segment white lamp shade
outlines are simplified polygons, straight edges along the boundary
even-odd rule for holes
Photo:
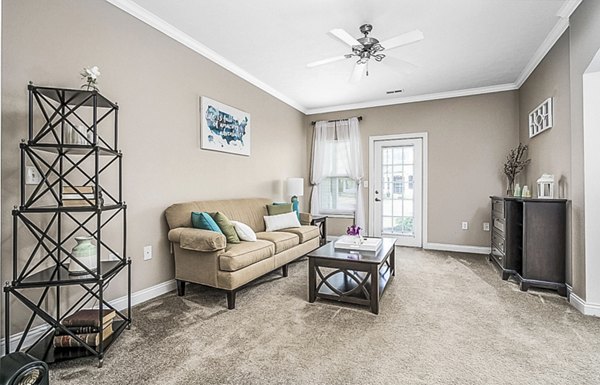
[[[290,196],[303,196],[304,188],[304,179],[302,178],[288,178],[287,181],[287,194]]]

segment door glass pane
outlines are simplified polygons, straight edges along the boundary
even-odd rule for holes
[[[392,156],[393,148],[383,148],[382,153],[382,160],[384,165],[388,165],[393,164],[393,160]]]
[[[405,146],[407,147],[403,147],[403,160],[404,164],[414,164],[414,150],[413,146]]]
[[[392,217],[383,216],[383,223],[382,232],[385,233],[391,233],[393,232],[392,225]]]
[[[397,235],[403,235],[410,236],[414,235],[413,223],[414,209],[414,146],[398,146],[396,147],[388,147],[382,149],[382,221],[382,233]]]

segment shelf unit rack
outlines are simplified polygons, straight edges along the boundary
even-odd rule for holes
[[[20,142],[20,205],[13,208],[13,239],[12,282],[5,282],[5,354],[11,352],[11,295],[32,312],[14,350],[26,352],[49,363],[84,356],[96,356],[100,368],[106,351],[131,323],[131,260],[126,257],[126,206],[122,194],[122,154],[118,147],[118,105],[95,91],[36,86],[30,83],[28,87],[29,105],[28,139]],[[60,324],[64,318],[83,308],[97,308],[100,315],[104,309],[114,309],[113,333],[105,340],[101,333],[99,346],[91,346]],[[95,240],[97,267],[94,271],[73,257],[69,245],[74,245],[74,238],[79,235],[90,236]],[[123,311],[114,307],[104,296],[109,284],[125,271],[127,276],[127,307]],[[75,190],[79,186],[93,186],[93,198],[80,193],[80,206],[64,205],[62,193],[67,186]],[[77,348],[54,348],[53,340],[56,330],[70,335],[83,346]],[[29,163],[41,177],[39,183],[31,186],[26,184],[26,167]],[[107,231],[120,234],[119,247],[109,244],[102,235]],[[85,270],[83,275],[71,275],[68,270],[69,263],[76,263]],[[111,260],[102,260],[103,251],[111,256]],[[20,233],[24,233],[30,242],[23,242]],[[99,315],[100,331],[104,325]]]

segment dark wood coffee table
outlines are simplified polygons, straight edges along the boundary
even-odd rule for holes
[[[396,239],[390,238],[383,238],[383,243],[377,252],[347,250],[343,249],[336,249],[333,241],[307,254],[309,261],[309,302],[314,302],[316,298],[320,298],[369,306],[373,314],[378,314],[380,297],[395,273],[395,245]],[[324,271],[324,268],[330,268],[334,271]],[[317,284],[317,275],[320,280]]]

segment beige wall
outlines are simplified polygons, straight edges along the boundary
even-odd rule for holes
[[[78,74],[83,66],[99,65],[102,75],[99,82],[101,92],[120,105],[120,146],[124,155],[124,195],[128,205],[128,254],[133,260],[133,292],[174,278],[173,258],[169,255],[163,211],[170,203],[188,200],[245,197],[269,197],[282,200],[281,181],[290,176],[307,175],[304,115],[106,2],[92,0],[70,1],[4,0],[2,12],[2,206],[6,208],[19,203],[19,140],[27,135],[27,81],[42,85],[78,88],[81,83]],[[249,157],[199,150],[199,98],[202,94],[250,113],[252,118],[252,155]],[[10,279],[12,220],[9,209],[2,212],[2,280]],[[110,286],[110,298],[124,296],[124,280]],[[142,252],[145,245],[153,245],[154,259],[143,262]]]
[[[488,246],[490,234],[482,230],[482,222],[489,222],[489,196],[503,193],[507,188],[501,169],[507,151],[518,143],[518,92],[503,92],[490,94],[340,112],[307,116],[306,127],[311,128],[309,121],[337,119],[360,115],[364,118],[360,124],[365,173],[368,174],[368,137],[373,136],[406,133],[427,132],[429,144],[428,171],[428,242],[459,245]],[[340,235],[351,220],[329,219],[329,235]],[[470,230],[461,230],[461,221],[470,221]],[[307,133],[309,150],[311,145],[312,128]],[[365,203],[369,204],[367,194],[365,189]]]
[[[571,176],[572,221],[573,291],[580,297],[585,300],[586,296],[585,254],[584,205],[584,174],[583,143],[584,139],[583,130],[583,74],[600,48],[600,1],[583,1],[571,18],[570,23],[570,78],[571,110]],[[588,236],[598,236],[595,234],[588,234]]]
[[[537,193],[536,181],[544,173],[554,174],[559,197],[570,199],[571,175],[571,142],[569,56],[569,34],[567,30],[519,90],[520,112],[520,141],[529,146],[528,155],[532,160],[523,173],[517,178],[519,183],[528,185],[534,197]],[[549,97],[553,97],[553,127],[530,139],[529,135],[528,120],[529,113]],[[570,252],[567,261],[567,283],[572,284]],[[571,250],[569,244],[566,250]]]

